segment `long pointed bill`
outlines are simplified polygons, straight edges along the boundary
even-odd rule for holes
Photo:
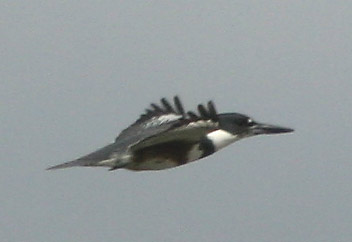
[[[282,127],[274,125],[264,124],[258,124],[254,126],[253,127],[253,133],[256,134],[271,134],[288,133],[293,132],[294,130],[290,128]]]

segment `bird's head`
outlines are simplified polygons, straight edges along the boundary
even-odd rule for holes
[[[239,138],[243,138],[257,135],[266,134],[272,134],[287,133],[295,131],[290,128],[283,127],[275,125],[265,124],[254,121],[253,119],[245,115],[237,113],[225,113],[218,115],[220,128],[238,137]]]

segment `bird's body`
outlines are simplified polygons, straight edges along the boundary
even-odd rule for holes
[[[248,116],[236,113],[221,114],[217,114],[214,104],[210,101],[206,107],[202,105],[198,105],[199,115],[192,112],[185,112],[177,95],[174,99],[174,107],[165,98],[161,99],[162,105],[153,104],[134,124],[122,131],[112,144],[106,146],[94,152],[75,160],[51,167],[48,169],[54,169],[78,166],[85,166],[94,167],[98,166],[109,167],[111,171],[120,168],[124,168],[137,171],[144,170],[161,170],[183,165],[210,155],[222,148],[242,138],[260,134],[266,134],[290,132],[294,130],[276,126],[260,124],[255,122]]]

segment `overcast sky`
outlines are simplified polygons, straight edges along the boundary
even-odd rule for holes
[[[233,1],[89,1],[24,1],[2,0],[0,10],[0,203],[0,239],[7,242],[118,241],[138,242],[177,241],[310,242],[352,242],[352,165],[351,161],[352,51],[352,2],[339,0]],[[188,165],[157,172],[108,171],[102,168],[77,168],[54,171],[44,170],[49,166],[77,158],[113,141],[119,132],[134,121],[150,103],[176,94],[181,97],[187,109],[194,109],[198,103],[214,100],[219,112],[240,112],[250,115],[256,120],[295,128],[295,134],[257,137],[241,141],[211,156]]]

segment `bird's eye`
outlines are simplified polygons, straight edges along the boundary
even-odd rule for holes
[[[247,122],[248,127],[249,126],[253,126],[255,123],[252,119],[248,119]]]

